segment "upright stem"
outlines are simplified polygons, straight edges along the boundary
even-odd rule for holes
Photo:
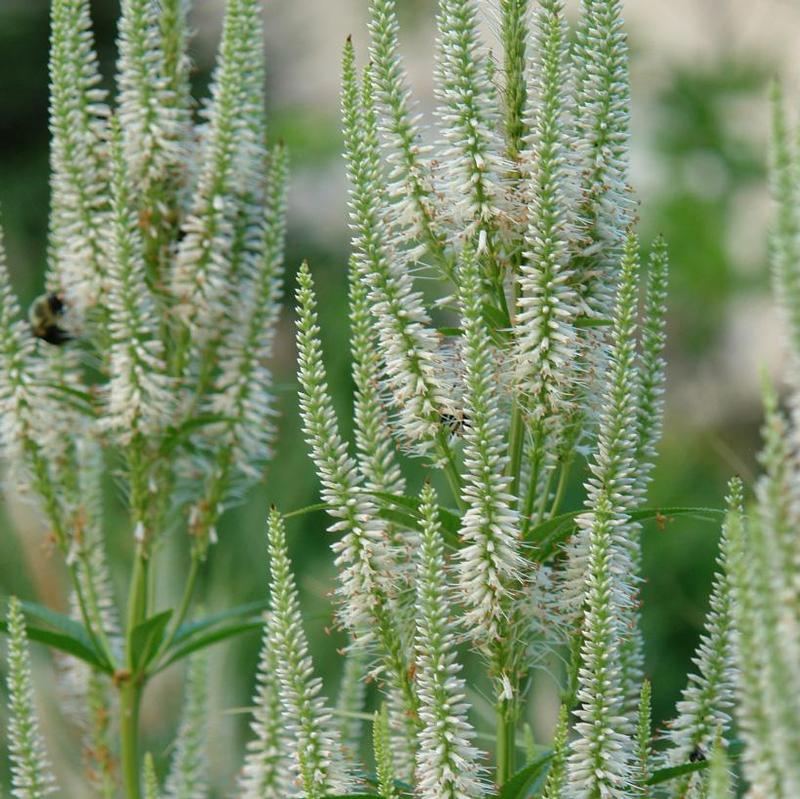
[[[138,677],[132,675],[120,686],[120,741],[123,784],[125,791],[125,799],[141,799],[139,760],[139,715],[141,696],[141,687]]]
[[[543,425],[539,421],[534,434],[534,440],[532,453],[533,461],[528,487],[522,513],[523,514],[522,527],[522,538],[524,539],[533,521],[532,517],[540,475],[541,468],[544,457],[543,449],[545,437]]]
[[[453,454],[452,450],[447,441],[444,434],[440,433],[438,441],[440,451],[444,458],[444,472],[454,497],[456,504],[460,509],[464,509],[464,503],[462,497],[462,481]]]
[[[76,564],[70,562],[68,570],[78,603],[81,616],[86,631],[95,647],[104,655],[111,666],[115,666],[115,658],[107,636],[103,629],[97,599],[91,581],[87,580],[87,588],[89,592],[89,597],[85,596],[83,583],[80,578]]]
[[[557,514],[564,496],[572,463],[572,457],[571,453],[562,462],[561,470],[554,500],[550,512],[551,519]]]
[[[158,662],[159,658],[164,654],[171,644],[178,630],[186,617],[193,595],[202,562],[201,556],[193,550],[192,553],[190,569],[184,589],[183,594],[177,609],[173,615],[158,654],[154,660]]]
[[[497,726],[496,733],[497,749],[496,782],[499,788],[506,783],[515,772],[516,768],[516,711],[514,699],[501,699],[497,701],[496,712],[496,718]]]
[[[131,635],[134,627],[146,618],[147,610],[147,554],[143,543],[139,543],[137,546],[130,586],[127,612],[128,664],[130,669],[132,652],[130,651]]]
[[[136,627],[147,615],[148,593],[148,555],[145,543],[141,541],[137,546],[133,572],[131,577],[127,613],[126,644],[126,659],[127,671],[119,676],[120,696],[120,739],[123,782],[125,787],[126,799],[140,799],[139,726],[139,713],[144,676],[135,669],[135,654],[133,650],[133,632]]]
[[[514,497],[518,496],[519,488],[525,428],[523,418],[522,400],[516,398],[513,405],[509,433],[509,459],[507,472],[511,478],[510,492]]]

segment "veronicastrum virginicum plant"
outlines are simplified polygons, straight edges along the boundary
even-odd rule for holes
[[[286,153],[266,140],[262,27],[258,0],[229,0],[210,98],[198,109],[189,92],[187,5],[181,0],[123,0],[119,24],[116,102],[108,104],[94,53],[88,0],[52,0],[51,64],[51,215],[46,284],[49,295],[35,304],[32,330],[21,318],[0,250],[0,399],[2,403],[2,451],[8,482],[37,501],[67,568],[72,588],[73,621],[30,604],[11,604],[8,629],[19,634],[27,614],[29,636],[52,643],[84,661],[65,666],[65,680],[85,719],[89,773],[95,775],[97,796],[117,796],[117,778],[130,799],[141,796],[138,718],[142,692],[151,675],[204,644],[209,634],[246,613],[235,611],[213,623],[186,624],[199,571],[216,537],[216,524],[223,510],[264,474],[274,433],[268,362],[280,295],[287,172]],[[204,791],[202,750],[204,669],[201,660],[191,666],[185,715],[165,791],[167,796],[194,796]],[[134,547],[127,604],[120,608],[111,587],[104,550],[103,474],[111,469],[128,516]],[[189,534],[191,555],[179,604],[169,610],[153,596],[153,576],[167,535]],[[49,792],[52,782],[33,777],[38,750],[34,728],[17,713],[11,749],[15,796],[37,797]],[[13,711],[27,700],[20,641],[14,638],[10,681]]]
[[[637,607],[641,521],[657,514],[643,507],[661,424],[667,258],[663,242],[654,244],[643,278],[627,171],[628,96],[626,47],[618,1],[584,0],[573,36],[562,0],[440,1],[438,22],[436,128],[427,147],[399,55],[396,10],[393,0],[370,0],[371,61],[359,74],[351,41],[345,48],[342,104],[353,238],[350,311],[356,453],[341,436],[328,391],[311,271],[302,266],[297,289],[300,404],[304,427],[336,534],[338,620],[351,639],[336,707],[327,702],[311,662],[280,512],[269,516],[270,596],[248,748],[238,786],[243,799],[340,796],[522,799],[731,798],[730,711],[736,701],[749,797],[796,797],[800,780],[797,571],[797,401],[786,421],[768,391],[764,463],[753,512],[745,514],[742,484],[731,481],[719,568],[692,674],[659,751],[654,751]],[[99,92],[85,4],[79,0],[56,0],[53,7],[53,216],[48,287],[68,308],[60,324],[78,340],[62,349],[35,342],[23,324],[2,271],[3,444],[14,477],[39,498],[74,581],[76,623],[13,599],[8,603],[10,747],[15,797],[43,797],[54,789],[33,708],[25,633],[81,657],[91,668],[67,672],[90,717],[90,751],[99,753],[97,796],[116,796],[105,718],[112,684],[119,690],[124,794],[140,797],[136,720],[141,691],[149,674],[226,631],[208,623],[181,627],[223,503],[257,475],[268,455],[271,416],[263,358],[268,354],[279,286],[286,157],[265,147],[259,26],[254,1],[229,0],[217,74],[204,125],[191,123],[182,3],[123,2],[118,109],[112,115]],[[777,290],[788,312],[796,361],[800,222],[798,160],[777,108],[774,171],[780,214],[773,248]],[[108,462],[121,472],[137,550],[125,623],[120,622],[103,560],[100,474]],[[166,796],[203,796],[204,660],[194,659]],[[154,615],[147,586],[151,563],[167,530],[181,520],[192,535],[192,562],[178,610]],[[552,745],[544,750],[520,735],[535,668],[554,670],[562,703]],[[378,683],[381,704],[373,719],[374,773],[360,761],[366,680]],[[484,7],[498,12],[501,59],[485,50],[477,30]],[[415,496],[405,468],[409,456],[423,461],[431,477]],[[583,474],[585,496],[572,510],[563,508],[570,473]],[[161,791],[151,756],[142,763],[144,797]],[[244,309],[246,324],[231,324],[232,301]]]

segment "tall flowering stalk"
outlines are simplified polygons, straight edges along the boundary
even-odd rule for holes
[[[27,639],[23,612],[19,600],[13,596],[9,602],[7,617],[9,643],[8,648],[8,674],[7,678],[9,725],[8,731],[9,751],[12,768],[13,796],[17,799],[42,799],[57,790],[46,754],[35,707]]]
[[[281,716],[288,733],[289,755],[296,785],[301,786],[307,799],[319,799],[328,793],[346,793],[352,782],[343,762],[343,752],[338,732],[331,724],[331,715],[321,694],[322,684],[318,677],[314,677],[300,614],[299,603],[286,548],[284,523],[279,513],[274,508],[269,517],[269,539],[271,607],[268,622],[269,643],[275,654],[276,671],[280,687]]]
[[[455,638],[449,626],[446,577],[443,546],[437,516],[436,497],[431,485],[426,485],[422,492],[420,510],[422,531],[417,573],[417,629],[415,643],[420,699],[420,717],[422,722],[417,759],[417,773],[420,796],[430,799],[449,795],[457,799],[476,799],[484,794],[478,762],[478,751],[472,743],[474,732],[466,717],[468,706],[465,701],[464,682],[458,675],[460,668],[455,656]]]
[[[729,730],[731,723],[730,712],[732,708],[735,672],[732,666],[732,615],[730,582],[723,570],[724,555],[729,545],[729,527],[738,525],[743,513],[743,486],[737,478],[729,483],[728,518],[722,532],[719,571],[715,577],[703,634],[693,659],[696,672],[691,675],[677,706],[678,716],[669,724],[668,737],[671,745],[666,760],[672,766],[688,761],[694,753],[709,753],[718,737]],[[679,789],[685,793],[693,783],[696,787],[697,778],[689,776],[681,779]]]
[[[187,2],[124,0],[120,11],[115,99],[106,97],[93,45],[88,0],[53,0],[50,60],[51,212],[46,294],[35,301],[26,326],[12,292],[2,250],[0,254],[2,457],[22,490],[34,497],[66,562],[83,635],[66,619],[67,650],[89,665],[69,672],[87,683],[74,694],[98,697],[98,686],[114,685],[120,705],[102,729],[118,742],[121,766],[117,779],[129,799],[141,797],[139,707],[149,677],[185,652],[195,631],[185,628],[199,571],[208,554],[222,511],[264,475],[275,433],[269,362],[280,297],[287,176],[286,149],[270,146],[265,134],[262,35],[258,0],[229,0],[210,100],[197,120],[189,90]],[[134,554],[126,607],[120,608],[111,590],[104,552],[103,475],[112,465],[119,478],[119,497],[128,513],[126,528]],[[196,689],[183,729],[174,772],[165,785],[169,797],[203,793],[199,766],[204,760]],[[178,602],[155,596],[151,575],[167,533],[177,528],[189,536],[190,559]],[[107,769],[104,790],[114,790],[114,775]],[[87,735],[97,735],[98,725],[86,724]]]

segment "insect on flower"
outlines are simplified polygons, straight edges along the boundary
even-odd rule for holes
[[[689,756],[689,761],[692,763],[704,762],[707,759],[704,751],[698,744],[692,751]]]
[[[441,413],[439,417],[439,421],[442,427],[452,435],[457,436],[461,436],[470,426],[469,419],[466,413],[462,410],[458,410],[452,412],[446,411]]]
[[[61,296],[55,293],[47,293],[35,298],[30,307],[28,317],[32,332],[35,337],[40,338],[52,345],[61,346],[74,337],[61,326],[65,308],[64,302]]]

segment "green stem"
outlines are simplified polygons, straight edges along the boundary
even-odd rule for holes
[[[447,442],[443,433],[440,433],[438,442],[441,454],[444,458],[444,472],[458,507],[463,510],[465,506],[461,495],[462,483],[460,475],[451,448]]]
[[[144,544],[139,542],[136,551],[133,572],[131,578],[127,614],[127,624],[128,648],[127,655],[128,665],[130,669],[133,654],[130,649],[132,631],[138,624],[146,618],[147,610],[147,592],[148,588],[147,581],[148,559]]]
[[[68,566],[68,571],[78,602],[82,620],[87,633],[94,647],[105,655],[112,667],[115,661],[110,645],[100,622],[98,606],[91,580],[87,580],[91,605],[88,603],[76,564],[69,557],[69,539],[63,523],[61,508],[56,498],[56,490],[50,479],[46,461],[39,446],[35,444],[33,438],[28,438],[26,448],[32,463],[33,471],[37,481],[37,489],[44,503],[46,515],[52,526],[56,540]],[[83,562],[87,573],[85,554],[79,547],[79,556]],[[94,617],[97,621],[98,631],[92,622]]]
[[[521,401],[517,398],[513,405],[509,433],[509,459],[507,471],[511,478],[510,490],[511,496],[518,497],[521,466],[523,453],[524,435],[523,411]]]
[[[127,672],[120,677],[120,751],[123,780],[127,799],[140,799],[139,728],[139,713],[144,675],[136,673],[132,634],[137,625],[146,618],[148,598],[148,555],[144,541],[137,545],[133,571],[131,578],[127,611],[126,646],[126,658]]]
[[[497,747],[496,782],[499,788],[505,784],[516,771],[516,714],[513,700],[503,699],[498,701],[496,715],[497,727],[496,731]]]
[[[120,687],[120,751],[123,782],[126,799],[140,799],[139,740],[139,714],[141,698],[141,688],[137,678],[130,674]]]
[[[533,462],[523,510],[522,535],[524,541],[532,522],[533,508],[534,507],[543,458],[543,447],[545,438],[543,426],[541,422],[537,425],[534,435],[533,454]]]
[[[186,617],[194,592],[202,561],[201,557],[197,553],[193,552],[189,571],[181,600],[176,612],[173,616],[158,653],[155,659],[156,663],[160,658],[168,649],[172,643],[178,630]]]
[[[91,585],[91,581],[87,581],[89,593],[88,603],[84,592],[82,583],[75,564],[70,564],[68,570],[78,602],[82,620],[87,633],[95,648],[104,654],[110,666],[115,669],[116,662],[107,635],[103,629],[96,595]],[[97,630],[92,623],[93,619],[96,620]]]
[[[536,525],[540,524],[543,519],[545,512],[548,498],[550,494],[552,484],[554,475],[554,471],[552,468],[549,472],[540,498],[539,507],[537,514]]]
[[[555,517],[563,500],[572,464],[572,457],[570,453],[562,465],[556,492],[550,512],[550,518]]]

